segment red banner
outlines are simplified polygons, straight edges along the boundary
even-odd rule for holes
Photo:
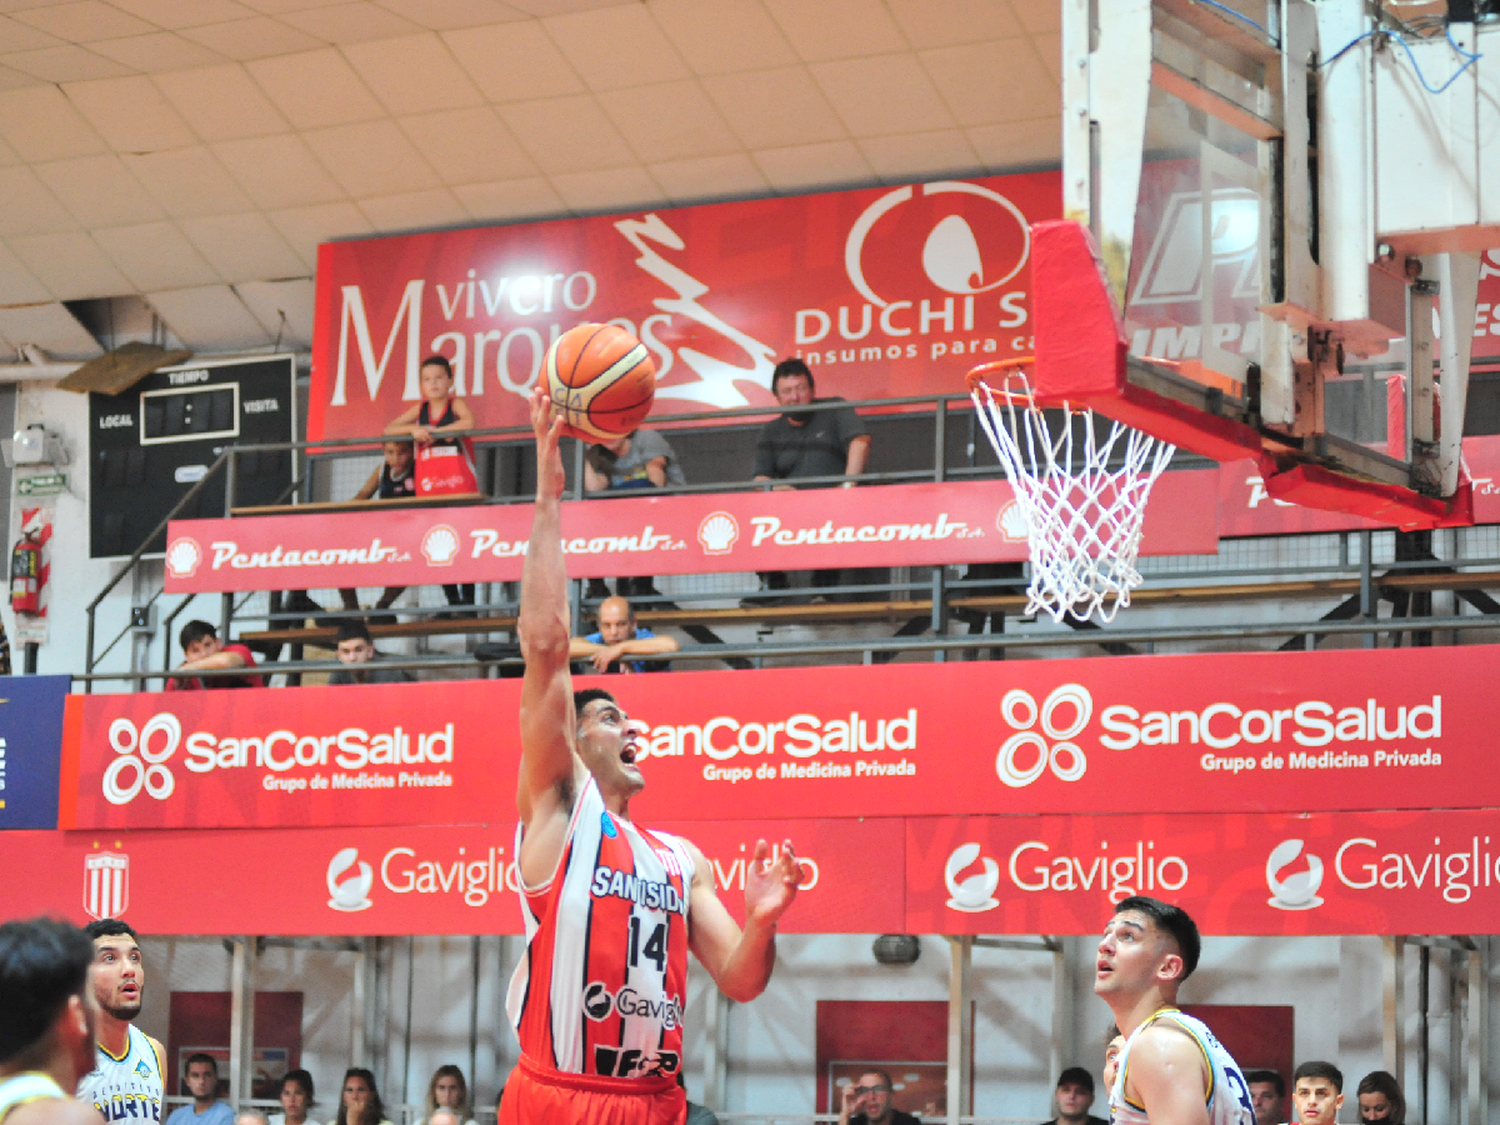
[[[137,832],[113,836],[72,832],[19,831],[6,834],[8,875],[0,886],[0,919],[53,913],[84,923],[89,917],[122,916],[146,933],[242,934],[263,932],[269,924],[283,934],[522,934],[517,898],[513,821],[488,825],[441,827],[287,829],[276,831]],[[731,821],[651,825],[685,835],[703,850],[712,867],[717,893],[736,919],[743,922],[744,870],[758,839],[792,839],[804,875],[796,907],[780,927],[785,932],[878,932],[899,930],[903,920],[899,884],[905,841],[900,819],[778,821]],[[889,874],[888,893],[870,894],[870,865]]]
[[[956,392],[976,361],[1028,354],[1028,224],[1060,217],[1059,173],[1050,172],[802,196],[324,244],[319,249],[308,432],[310,439],[374,435],[419,397],[418,363],[436,351],[452,357],[457,387],[483,428],[526,423],[525,397],[551,341],[578,322],[611,320],[638,335],[653,353],[658,369],[657,412],[672,413],[771,404],[770,376],[777,360],[799,354],[816,367],[819,394],[858,399]]]
[[[887,816],[956,814],[1301,811],[1316,786],[1318,807],[1334,810],[1500,806],[1500,775],[1492,767],[1490,683],[1500,676],[1500,646],[1413,649],[803,668],[580,679],[609,686],[649,728],[641,761],[649,784],[636,803],[645,819],[813,818],[852,808]],[[287,827],[491,822],[510,813],[517,762],[518,680],[73,697],[68,701],[59,825],[64,828]]]
[[[804,490],[592,500],[564,504],[564,549],[572,578],[1025,560],[1025,523],[1007,482],[986,481],[834,490]],[[367,511],[171,522],[166,557],[167,590],[176,593],[519,580],[531,527],[532,505],[485,505],[446,509],[382,509],[374,504]],[[1208,554],[1218,549],[1213,472],[1165,473],[1153,490],[1142,543],[1145,554]]]

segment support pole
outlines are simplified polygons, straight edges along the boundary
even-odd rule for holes
[[[968,1099],[972,1068],[972,1024],[969,1018],[973,937],[965,936],[950,938],[950,988],[947,1053],[946,1102],[946,1120],[949,1125],[959,1125],[960,1116],[973,1112]]]
[[[1405,1013],[1403,957],[1405,940],[1402,936],[1384,937],[1382,970],[1383,986],[1383,1017],[1382,1048],[1383,1068],[1394,1076],[1405,1086],[1405,1063],[1404,1018]]]
[[[229,1102],[236,1106],[251,1096],[251,1076],[253,1072],[254,1012],[254,983],[253,979],[254,937],[241,937],[232,938],[230,1035],[229,1052]]]
[[[352,1057],[356,1065],[366,1065],[366,981],[368,957],[368,939],[361,939],[361,947],[355,955],[351,1004],[351,1043]]]
[[[705,1033],[704,1086],[704,1103],[707,1108],[718,1113],[727,1112],[728,1027],[731,1000],[715,987],[708,1005]]]
[[[477,1084],[477,1057],[479,996],[481,976],[480,949],[481,939],[476,935],[471,938],[471,968],[469,1030],[469,1063],[467,1073],[471,1086]]]
[[[1051,1050],[1049,1075],[1061,1074],[1067,1059],[1071,1056],[1071,1044],[1073,1020],[1072,990],[1069,985],[1067,938],[1057,937],[1048,939],[1054,946],[1052,955],[1053,991]]]
[[[1479,935],[1472,939],[1476,948],[1468,957],[1467,1052],[1466,1079],[1467,1125],[1480,1125],[1488,1120],[1489,1000],[1489,936]]]

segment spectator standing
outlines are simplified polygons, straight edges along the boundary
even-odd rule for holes
[[[94,950],[87,934],[68,923],[43,918],[0,924],[0,1119],[11,1125],[100,1125],[101,1119],[94,1106],[71,1097],[80,1079],[94,1068],[96,1006],[89,979]]]
[[[679,650],[678,642],[670,636],[659,636],[649,629],[637,625],[634,609],[626,598],[616,596],[606,599],[600,606],[598,617],[599,630],[582,638],[571,638],[569,655],[571,659],[588,659],[595,672],[637,673],[669,670],[669,662],[629,660],[621,657],[675,652]]]
[[[1249,1088],[1256,1125],[1278,1125],[1286,1120],[1283,1112],[1286,1090],[1285,1081],[1277,1071],[1263,1069],[1247,1071],[1245,1077]]]
[[[161,1121],[164,1090],[164,1052],[160,1043],[133,1026],[141,1010],[146,972],[135,932],[129,924],[111,917],[91,922],[84,930],[95,946],[91,978],[96,1020],[96,1054],[94,1067],[77,1087],[76,1098],[92,1105],[106,1121],[114,1122],[136,1118]]]
[[[1387,1125],[1405,1125],[1406,1104],[1399,1084],[1393,1075],[1383,1070],[1377,1070],[1366,1075],[1360,1082],[1357,1089],[1360,1122]]]
[[[427,1117],[421,1125],[444,1125],[437,1111],[448,1111],[456,1118],[450,1125],[475,1125],[472,1115],[469,1093],[464,1075],[460,1067],[452,1064],[444,1064],[436,1069],[430,1081],[426,1102]]]
[[[392,1125],[385,1117],[383,1103],[377,1090],[374,1074],[366,1068],[352,1067],[347,1070],[342,1088],[339,1110],[334,1125]]]
[[[1055,1091],[1057,1116],[1043,1125],[1108,1125],[1108,1121],[1088,1113],[1095,1099],[1095,1086],[1092,1076],[1085,1068],[1074,1066],[1065,1069],[1059,1077]]]
[[[306,1069],[293,1069],[284,1076],[279,1094],[283,1112],[270,1118],[270,1125],[319,1125],[319,1123],[309,1118],[308,1114],[315,1101],[314,1084],[311,1074]]]
[[[619,493],[644,489],[685,486],[687,482],[672,447],[656,430],[639,429],[613,441],[591,445],[585,455],[584,470],[585,491],[590,493],[609,492]],[[658,595],[652,576],[617,578],[616,591],[619,595],[644,597]],[[601,579],[591,579],[589,585],[589,597],[605,596],[608,590]]]
[[[336,651],[338,659],[345,667],[330,674],[329,685],[370,684],[386,684],[411,682],[415,679],[408,671],[378,667],[379,662],[387,658],[375,648],[367,627],[361,620],[344,620],[339,626]]]
[[[411,442],[391,440],[382,445],[383,464],[374,472],[353,498],[360,501],[412,498],[417,495],[413,444]],[[374,608],[381,611],[389,609],[404,591],[405,587],[386,587]],[[360,610],[357,589],[339,589],[344,610]]]
[[[255,657],[248,647],[238,642],[226,644],[221,641],[214,626],[201,620],[191,620],[179,632],[179,640],[184,653],[184,661],[165,685],[165,690],[196,690],[258,687],[263,682],[259,676],[226,676],[198,677],[190,674],[199,671],[256,667]]]
[[[190,1055],[185,1061],[183,1081],[194,1101],[189,1105],[181,1106],[168,1117],[166,1125],[233,1125],[235,1113],[232,1107],[226,1102],[219,1099],[217,1064],[212,1056],[201,1052]]]
[[[818,402],[840,402],[842,398],[816,399],[813,374],[800,359],[787,359],[778,364],[772,375],[771,391],[786,410],[762,428],[756,450],[753,478],[758,481],[791,481],[801,478],[842,475],[853,477],[864,472],[872,437],[852,408],[811,412],[804,408]],[[760,576],[763,590],[776,591],[790,588],[786,572],[763,572]],[[813,587],[837,586],[841,574],[837,568],[813,571]],[[801,486],[783,483],[776,488],[824,487],[828,485]],[[852,488],[855,481],[845,480],[842,487]]]
[[[918,1117],[895,1108],[892,1104],[893,1084],[887,1071],[872,1068],[860,1075],[858,1081],[843,1087],[838,1125],[920,1125]]]

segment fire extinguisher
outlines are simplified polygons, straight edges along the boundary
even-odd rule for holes
[[[13,550],[11,566],[11,605],[15,612],[34,614],[40,613],[41,571],[41,546],[33,533],[27,532]]]

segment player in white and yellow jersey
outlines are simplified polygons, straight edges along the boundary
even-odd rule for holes
[[[1236,1062],[1203,1023],[1175,1009],[1178,988],[1197,966],[1201,945],[1197,927],[1184,910],[1153,898],[1135,895],[1120,902],[1106,927],[1097,952],[1095,991],[1109,1004],[1125,1042],[1109,1097],[1112,1125],[1254,1125],[1254,1111],[1247,1084]]]
[[[72,1100],[68,1093],[93,1063],[95,1008],[88,981],[93,950],[87,936],[74,926],[48,918],[0,924],[0,1122],[4,1125],[101,1125],[94,1109]]]
[[[99,1009],[95,1066],[78,1087],[77,1098],[93,1105],[106,1122],[127,1121],[134,1125],[148,1125],[163,1119],[164,1053],[161,1044],[132,1025],[141,1009],[145,973],[135,932],[127,923],[114,919],[102,919],[84,928],[94,943],[93,992]]]

